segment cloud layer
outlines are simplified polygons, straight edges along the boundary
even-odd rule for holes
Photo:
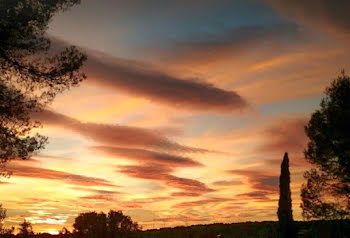
[[[213,197],[215,198],[210,198],[202,200],[193,201],[189,202],[185,202],[179,203],[173,206],[173,208],[191,208],[200,206],[204,206],[210,204],[217,204],[229,201],[233,200],[232,199],[224,198],[217,198]]]
[[[250,192],[239,194],[236,196],[242,198],[249,199],[266,201],[269,200],[268,195],[278,194],[279,176],[277,175],[272,175],[265,172],[261,172],[256,170],[232,170],[228,171],[230,174],[242,176],[246,178],[249,186],[250,186],[251,190],[251,192]]]
[[[87,122],[85,123],[62,114],[47,110],[33,114],[33,118],[41,122],[45,125],[52,126],[56,126],[71,130],[74,132],[94,141],[98,144],[117,146],[125,146],[142,147],[140,148],[150,147],[175,151],[190,152],[208,152],[207,150],[185,146],[172,141],[165,136],[148,129],[138,127],[126,126],[115,124],[103,124]]]
[[[153,69],[149,66],[121,59],[111,59],[108,57],[97,57],[92,52],[88,54],[88,60],[85,67],[86,72],[88,76],[88,81],[106,87],[113,88],[120,91],[123,91],[131,95],[147,98],[154,102],[168,105],[180,109],[185,108],[203,111],[208,111],[227,112],[244,109],[247,105],[244,99],[234,91],[229,91],[222,89],[216,87],[199,79],[188,79],[172,76],[160,71]]]
[[[89,147],[94,150],[107,155],[111,156],[124,158],[128,159],[142,163],[152,163],[171,166],[180,167],[190,167],[201,166],[201,164],[189,158],[178,155],[175,155],[163,152],[159,152],[142,149],[127,148],[115,147],[99,146]]]
[[[208,34],[207,37],[194,36],[186,40],[176,41],[170,46],[168,52],[160,52],[160,58],[174,63],[179,63],[185,65],[199,65],[214,62],[221,62],[222,65],[228,59],[233,60],[248,60],[245,58],[250,56],[249,52],[254,52],[255,59],[248,59],[253,62],[263,57],[267,57],[270,55],[280,54],[286,51],[291,50],[292,46],[305,40],[310,37],[295,24],[274,24],[270,25],[250,25],[238,27],[230,29],[225,28],[217,34]],[[276,50],[271,53],[271,46]],[[241,80],[233,78],[232,81],[237,80]],[[238,67],[236,70],[239,71]]]
[[[347,0],[312,0],[306,1],[282,0],[263,0],[280,11],[283,16],[292,17],[296,19],[301,22],[311,26],[315,26],[319,27],[324,30],[334,30],[341,34],[346,34],[350,37],[350,14],[349,16],[350,2]]]
[[[202,111],[227,112],[231,112],[237,110],[242,110],[248,107],[248,103],[236,92],[219,88],[212,84],[208,83],[203,79],[197,78],[184,78],[171,75],[167,72],[156,69],[151,64],[114,57],[94,51],[90,49],[81,49],[87,54],[88,58],[83,70],[88,76],[87,82],[104,87],[127,93],[132,96],[141,97],[148,99],[155,103],[163,104],[180,109],[186,109]],[[63,49],[68,43],[53,37],[52,41],[53,45],[52,50]]]
[[[264,143],[258,148],[258,152],[266,152],[275,153],[277,152],[281,154],[286,151],[291,152],[302,152],[306,145],[307,137],[304,131],[304,126],[308,123],[306,118],[297,117],[295,118],[288,118],[274,121],[276,122],[264,131],[264,135],[266,139]]]
[[[194,196],[199,196],[206,193],[213,192],[214,190],[209,188],[203,183],[197,180],[178,177],[170,174],[175,170],[169,166],[155,165],[146,165],[144,166],[121,166],[118,171],[131,177],[149,180],[160,181],[171,187],[177,188],[182,190],[187,193],[179,194],[177,195],[182,195],[187,196],[189,191]]]
[[[36,167],[19,165],[15,164],[11,164],[6,168],[15,176],[34,178],[45,179],[56,180],[61,181],[68,184],[84,186],[99,186],[116,187],[112,183],[104,179],[97,178],[84,176],[70,173],[66,172],[48,169]]]

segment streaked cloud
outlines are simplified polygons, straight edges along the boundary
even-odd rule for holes
[[[173,198],[169,196],[162,196],[160,197],[154,197],[144,198],[134,199],[126,201],[120,201],[120,202],[124,207],[133,208],[139,208],[148,207],[153,204],[157,204],[168,201],[171,201]]]
[[[218,180],[220,181],[216,181],[212,183],[213,185],[220,186],[227,186],[242,185],[243,183],[241,181],[237,180]]]
[[[345,34],[350,37],[350,17],[348,13],[348,9],[350,8],[350,2],[346,0],[314,0],[304,1],[282,0],[283,1],[275,0],[262,0],[268,3],[275,8],[284,16],[293,18],[302,23],[308,25],[312,27],[318,27],[322,30],[330,31],[336,31],[341,35]]]
[[[111,156],[125,158],[139,162],[146,163],[152,163],[171,166],[180,167],[193,167],[202,166],[200,163],[190,158],[163,152],[159,152],[148,150],[142,149],[126,148],[116,147],[98,146],[89,147],[93,150]]]
[[[114,197],[111,195],[101,194],[98,194],[94,195],[90,195],[78,197],[81,199],[88,200],[93,200],[110,201],[115,201]]]
[[[265,141],[258,149],[258,152],[273,153],[277,153],[281,154],[287,151],[290,152],[298,152],[303,151],[306,145],[307,137],[304,131],[304,127],[307,123],[307,119],[303,117],[297,117],[293,118],[287,118],[274,121],[273,125],[272,125],[264,131]]]
[[[173,208],[190,208],[200,206],[204,206],[210,204],[219,204],[225,202],[230,201],[233,199],[225,198],[207,198],[209,199],[197,200],[198,201],[185,202],[179,203],[173,206]]]
[[[171,187],[177,188],[195,194],[201,195],[207,193],[215,191],[209,188],[203,183],[197,180],[185,178],[178,177],[170,174],[175,171],[173,168],[166,166],[158,165],[152,164],[154,165],[136,166],[120,166],[119,172],[127,175],[131,177],[149,180],[159,181]]]
[[[292,168],[296,168],[300,170],[310,165],[305,159],[303,153],[304,149],[306,148],[308,139],[305,133],[304,128],[308,122],[307,118],[303,116],[297,117],[290,117],[277,119],[261,132],[263,134],[264,138],[263,142],[256,148],[256,153],[263,153],[271,156],[271,158],[264,160],[264,163],[275,168],[280,166],[281,160],[282,155],[286,152],[288,152],[290,156],[290,165]]]
[[[134,96],[144,97],[155,103],[165,104],[180,109],[189,109],[203,111],[228,112],[245,109],[248,105],[246,101],[235,91],[230,91],[219,88],[198,78],[183,78],[172,76],[165,72],[158,71],[147,65],[142,64],[121,59],[108,59],[108,57],[97,57],[90,53],[85,68],[89,78],[88,81],[100,86],[112,88],[118,91],[122,91]]]
[[[6,167],[12,174],[12,176],[16,176],[34,178],[54,180],[58,180],[64,183],[83,186],[101,186],[112,187],[116,186],[111,183],[111,182],[104,179],[84,176],[61,171],[54,170],[36,167],[19,165],[17,164],[10,164]]]
[[[191,192],[175,192],[170,194],[172,195],[170,196],[175,197],[196,197],[201,195],[201,193]]]
[[[268,172],[262,172],[255,170],[231,170],[227,172],[231,173],[230,174],[242,176],[246,178],[249,186],[253,189],[259,191],[261,191],[272,194],[276,193],[278,191],[279,177],[278,172],[276,172],[276,175],[272,175],[267,173]]]
[[[118,92],[123,92],[135,97],[140,97],[148,99],[152,102],[159,104],[163,104],[180,109],[185,109],[203,111],[225,112],[240,111],[248,107],[248,103],[235,91],[218,88],[214,84],[206,82],[204,78],[185,78],[172,75],[165,71],[162,71],[156,68],[151,64],[137,61],[114,57],[88,49],[81,49],[87,54],[88,59],[84,66],[84,70],[88,77],[87,82],[96,85],[110,89],[114,89]],[[63,48],[68,44],[61,40],[53,38],[53,50]]]
[[[62,127],[60,128],[68,129],[96,142],[96,143],[101,144],[117,146],[153,147],[168,150],[188,152],[208,152],[208,150],[181,145],[172,141],[165,136],[152,130],[138,127],[127,126],[115,124],[103,124],[87,122],[82,122],[76,119],[66,116],[62,114],[47,110],[42,111],[33,115],[34,119],[43,123],[44,125]]]
[[[175,63],[194,65],[202,65],[206,66],[212,62],[223,62],[228,59],[235,60],[248,60],[245,58],[249,57],[249,52],[253,52],[259,49],[259,54],[256,55],[255,59],[251,59],[253,62],[258,60],[262,57],[266,57],[275,54],[281,54],[292,49],[296,45],[310,38],[310,36],[295,24],[289,24],[260,25],[248,25],[229,29],[225,28],[219,33],[213,34],[207,34],[207,37],[200,36],[194,36],[186,40],[172,42],[173,44],[166,51],[158,52],[161,59],[169,63]],[[271,47],[275,47],[278,51],[270,52],[267,50]],[[231,80],[241,80],[239,78]]]
[[[253,192],[249,192],[240,194],[239,193],[236,197],[240,199],[256,200],[261,201],[270,201],[269,195],[271,195],[271,193],[266,191],[251,191]]]

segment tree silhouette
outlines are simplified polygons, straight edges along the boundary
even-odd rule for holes
[[[350,118],[350,79],[343,71],[341,76],[332,82],[330,86],[325,90],[326,97],[322,99],[319,110],[313,113],[309,122],[305,129],[306,134],[309,138],[308,146],[304,153],[307,160],[316,167],[305,173],[304,176],[307,180],[307,184],[303,184],[301,192],[303,216],[307,219],[316,218],[330,219],[345,218],[350,218],[350,128],[349,124]]]
[[[120,211],[116,211],[110,210],[107,217],[103,212],[99,213],[93,212],[82,213],[75,219],[75,223],[73,224],[74,232],[82,237],[96,238],[109,236],[110,237],[119,237],[131,232],[138,231],[139,229],[138,224],[132,221],[130,217],[125,215]]]
[[[77,217],[76,217],[74,225],[73,223],[74,230],[75,228],[75,233],[77,233],[83,237],[95,238],[104,237],[106,236],[107,225],[107,221],[106,214],[102,213],[90,212],[86,212],[88,213],[82,213]]]
[[[59,231],[59,235],[64,236],[70,235],[72,233],[65,227],[64,227]]]
[[[71,87],[76,85],[84,79],[85,75],[79,71],[86,57],[74,47],[69,47],[56,54],[50,51],[50,41],[45,34],[49,22],[57,11],[65,10],[79,2],[78,0],[0,0],[0,7],[0,129],[0,164],[3,168],[8,160],[20,158],[26,159],[36,151],[44,147],[46,138],[40,135],[31,133],[32,129],[40,126],[40,124],[31,120],[31,113],[39,111],[54,99],[56,95]]]
[[[6,209],[2,208],[2,204],[0,204],[0,234],[2,234],[3,228],[3,221],[6,217]]]
[[[23,223],[20,224],[18,236],[23,238],[27,238],[33,235],[34,235],[33,229],[31,223],[26,221],[25,219],[23,222]]]
[[[280,228],[280,238],[291,238],[296,237],[296,232],[294,226],[293,216],[292,211],[292,205],[290,185],[290,181],[289,162],[288,153],[285,153],[281,166],[280,182],[279,186],[280,190],[279,205],[277,214],[278,216]]]
[[[12,235],[15,229],[14,227],[8,228],[4,228],[3,225],[3,221],[5,220],[6,216],[6,208],[5,210],[2,206],[2,204],[0,204],[0,236],[3,237],[8,237]]]
[[[116,237],[116,235],[124,234],[127,233],[136,231],[140,230],[137,223],[132,221],[132,219],[128,216],[124,215],[122,211],[118,211],[110,210],[107,217],[107,224],[108,230],[110,237]]]

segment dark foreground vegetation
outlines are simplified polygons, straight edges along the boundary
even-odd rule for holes
[[[279,225],[278,222],[268,221],[264,222],[249,222],[243,223],[223,224],[195,225],[186,227],[164,228],[152,230],[129,232],[109,237],[122,238],[192,238],[217,238],[215,237],[228,238],[279,238],[278,229]],[[326,221],[310,221],[306,222],[302,221],[296,221],[295,226],[298,231],[298,237],[303,238],[346,238],[350,237],[350,220],[334,220]],[[79,238],[83,237],[96,238],[100,237],[93,234],[82,235],[78,233],[72,233],[64,231],[57,235],[52,235],[45,233],[34,234],[25,236],[19,234],[17,235],[3,235],[0,237],[18,237],[22,238],[26,237],[35,238]]]
[[[275,222],[267,221],[269,222],[248,222],[244,223],[222,224],[198,225],[187,227],[165,228],[157,230],[151,230],[135,233],[129,237],[142,238],[150,238],[154,237],[165,238],[175,238],[179,237],[184,238],[210,238],[214,237],[231,238],[250,238],[254,237],[265,238],[275,238],[279,237],[278,232],[279,223]],[[331,221],[321,221],[299,222],[295,222],[296,229],[299,233],[298,237],[313,238],[336,238],[349,237],[350,231],[350,220],[335,220]]]

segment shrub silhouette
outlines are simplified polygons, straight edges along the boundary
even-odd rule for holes
[[[21,226],[17,229],[19,230],[18,236],[22,238],[26,238],[30,237],[34,235],[33,229],[31,223],[26,221],[25,219],[20,225]]]

